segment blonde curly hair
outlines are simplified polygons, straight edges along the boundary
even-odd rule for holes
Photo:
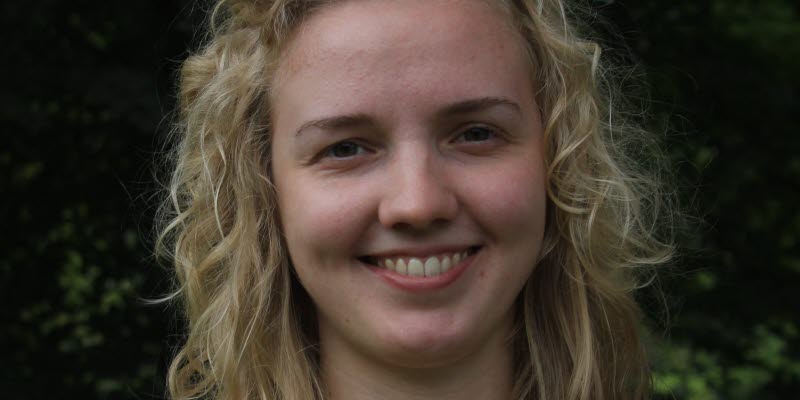
[[[158,251],[173,263],[178,281],[170,298],[179,300],[189,324],[187,338],[167,373],[170,398],[309,400],[326,398],[320,376],[315,315],[311,301],[293,273],[280,230],[275,189],[269,175],[271,136],[269,96],[274,72],[293,31],[308,17],[334,0],[218,0],[211,14],[207,44],[185,61],[181,69],[178,120],[174,131],[175,145],[169,157],[172,173],[159,218]],[[654,267],[671,259],[675,250],[668,230],[675,207],[669,192],[664,190],[660,157],[652,135],[629,118],[612,68],[601,59],[601,47],[579,35],[576,8],[560,0],[498,0],[489,2],[502,8],[525,41],[535,81],[540,83],[536,96],[543,117],[548,201],[546,233],[540,261],[516,302],[514,399],[641,399],[649,396],[650,376],[639,328],[640,312],[633,298],[633,290],[648,284]]]

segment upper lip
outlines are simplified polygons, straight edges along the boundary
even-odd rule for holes
[[[465,251],[478,246],[474,244],[466,244],[462,245],[439,245],[412,247],[400,248],[363,254],[362,257],[381,258],[405,256],[410,257],[416,257],[421,258],[446,253],[457,253]]]

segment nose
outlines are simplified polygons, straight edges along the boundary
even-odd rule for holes
[[[379,210],[379,220],[384,227],[395,229],[408,229],[423,230],[447,223],[456,217],[459,206],[458,199],[451,186],[451,182],[444,170],[442,161],[430,152],[417,151],[409,151],[404,155],[398,155],[390,164],[388,178],[384,185],[387,189],[380,203]]]

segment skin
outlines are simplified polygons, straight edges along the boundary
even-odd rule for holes
[[[509,344],[514,314],[514,302],[536,264],[544,233],[546,196],[542,149],[542,126],[521,41],[502,12],[478,0],[448,1],[409,0],[405,1],[351,1],[325,7],[304,23],[292,40],[278,70],[272,100],[273,125],[272,172],[277,190],[280,216],[291,260],[300,280],[317,308],[323,378],[332,399],[509,399],[513,370]],[[452,285],[415,294],[389,285],[375,274],[359,257],[388,253],[425,253],[440,248],[480,245],[471,265]],[[472,110],[442,114],[451,105],[482,98]]]

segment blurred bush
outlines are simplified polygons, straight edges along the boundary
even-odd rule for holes
[[[800,388],[800,342],[798,338],[800,299],[797,295],[800,282],[800,135],[800,3],[778,0],[759,1],[715,0],[711,1],[641,2],[621,7],[631,33],[630,44],[646,68],[652,91],[654,113],[673,128],[668,149],[684,183],[684,202],[693,205],[706,223],[684,238],[685,259],[683,265],[662,275],[672,312],[669,336],[655,338],[656,391],[664,398],[693,399],[794,399]]]

